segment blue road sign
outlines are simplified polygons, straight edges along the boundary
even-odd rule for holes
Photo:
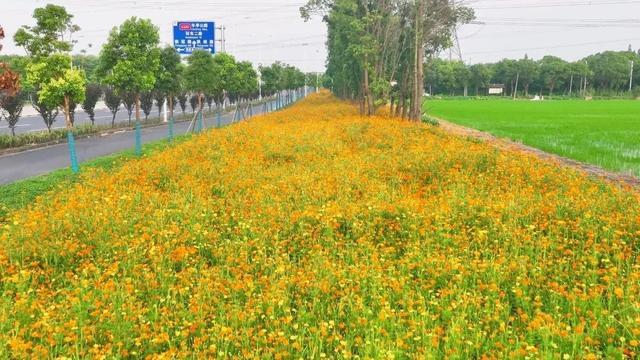
[[[215,22],[189,21],[182,21],[174,23],[173,30],[173,45],[179,54],[188,55],[197,49],[201,49],[209,51],[213,54],[215,54]]]

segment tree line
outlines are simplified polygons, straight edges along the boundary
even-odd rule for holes
[[[188,102],[196,112],[201,113],[206,103],[210,111],[213,105],[220,109],[227,104],[256,99],[260,94],[259,75],[251,62],[238,61],[231,55],[222,53],[214,55],[202,50],[196,51],[183,61],[173,47],[161,48],[159,44],[159,29],[150,20],[133,17],[124,21],[121,25],[112,29],[98,56],[70,55],[73,45],[72,36],[81,30],[73,21],[73,16],[62,6],[49,4],[34,11],[33,15],[36,25],[24,25],[15,33],[14,42],[25,49],[27,56],[1,56],[0,62],[6,62],[19,76],[21,91],[0,95],[0,107],[14,134],[25,101],[29,100],[39,114],[50,132],[60,109],[64,113],[66,127],[71,130],[74,125],[74,115],[77,104],[89,115],[91,122],[95,122],[95,106],[101,98],[113,115],[111,126],[115,126],[116,115],[122,108],[128,113],[130,123],[133,115],[138,127],[142,112],[146,118],[151,114],[154,104],[160,110],[166,99],[171,116],[178,105],[184,114]],[[261,66],[263,95],[270,96],[303,87],[309,76],[293,66],[277,62],[268,66]],[[9,73],[0,69],[0,74]]]
[[[435,57],[430,58],[425,64],[426,73],[424,85],[428,92],[432,94],[455,95],[485,95],[487,87],[491,84],[502,84],[505,88],[505,95],[515,96],[545,95],[550,96],[557,95],[576,96],[599,95],[606,96],[628,94],[630,90],[636,96],[640,94],[640,51],[636,52],[630,49],[626,51],[607,51],[591,55],[573,63],[554,56],[545,56],[539,60],[530,59],[526,54],[522,59],[504,59],[495,63],[490,63],[467,65],[460,61],[451,61]]]
[[[448,0],[310,0],[300,10],[303,18],[308,19],[315,15],[322,15],[328,29],[328,55],[325,87],[331,88],[338,97],[359,101],[362,114],[373,114],[380,106],[391,103],[391,112],[417,121],[421,118],[424,76],[424,58],[451,46],[453,32],[457,26],[475,19],[473,10]]]

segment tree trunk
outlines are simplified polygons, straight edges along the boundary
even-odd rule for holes
[[[112,128],[116,127],[115,126],[115,123],[116,113],[112,113]]]
[[[174,115],[173,102],[173,95],[171,94],[169,94],[168,105],[169,103],[170,114],[170,116],[173,120]]]
[[[419,5],[416,10],[415,25],[415,35],[414,78],[414,89],[411,103],[412,107],[411,116],[412,120],[419,121],[421,113],[421,101],[423,90],[422,92],[424,77],[424,65],[422,61],[424,50],[424,41],[422,31],[422,17],[424,13],[425,0],[419,0]]]
[[[391,97],[390,100],[390,109],[389,113],[390,117],[393,117],[394,111],[395,98],[393,97]]]
[[[406,119],[408,114],[407,113],[407,100],[406,95],[404,98],[403,96],[402,107],[402,113],[401,115],[402,119]]]
[[[15,131],[15,126],[12,126],[11,128],[12,136],[14,137],[16,136]]]
[[[136,93],[135,96],[135,115],[136,121],[140,121],[140,98],[139,93]]]
[[[67,129],[72,129],[73,126],[70,120],[69,107],[70,109],[70,102],[69,95],[65,95],[64,98],[64,108],[65,118],[65,122]]]

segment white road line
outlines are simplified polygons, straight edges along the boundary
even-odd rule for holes
[[[17,124],[16,127],[27,127],[32,126],[32,124]],[[9,127],[7,126],[0,126],[0,129],[9,129]]]

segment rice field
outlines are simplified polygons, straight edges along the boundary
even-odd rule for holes
[[[547,100],[543,101],[511,100],[434,100],[430,99],[425,102],[425,108],[429,114],[465,126],[488,132],[499,137],[508,138],[540,149],[576,160],[596,165],[609,170],[640,176],[640,100],[596,100],[592,101],[570,100]]]
[[[286,109],[226,128],[208,131],[158,152],[109,169],[85,171],[80,180],[41,196],[25,208],[12,210],[0,227],[0,358],[33,359],[67,358],[170,359],[178,358],[323,359],[534,359],[581,359],[638,358],[640,335],[640,194],[633,190],[609,185],[527,155],[496,150],[492,145],[444,133],[441,129],[382,116],[362,118],[355,107],[322,92]]]

